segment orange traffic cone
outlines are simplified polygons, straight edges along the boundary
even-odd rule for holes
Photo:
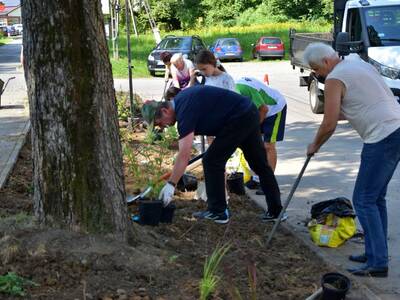
[[[266,83],[268,86],[269,84],[269,79],[268,74],[265,74],[264,77],[264,81],[263,79],[264,83]]]

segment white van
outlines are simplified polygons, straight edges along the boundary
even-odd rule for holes
[[[21,35],[23,31],[23,25],[21,24],[15,24],[13,25],[15,29],[16,30],[18,35]]]

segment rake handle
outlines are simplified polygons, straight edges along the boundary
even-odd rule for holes
[[[312,156],[313,155],[308,155],[306,160],[294,184],[284,205],[279,215],[267,240],[265,245],[268,246],[271,240],[277,229],[278,225],[279,225],[284,214],[294,194],[308,164]]]

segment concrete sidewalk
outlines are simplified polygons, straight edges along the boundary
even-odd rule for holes
[[[5,83],[9,77],[17,77],[10,81],[5,91],[1,97],[0,120],[0,188],[3,187],[18,157],[19,152],[24,143],[26,135],[30,127],[26,88],[23,72],[20,67],[19,60],[21,41],[17,39],[6,45],[0,47],[0,77]]]

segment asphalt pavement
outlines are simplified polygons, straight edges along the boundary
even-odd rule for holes
[[[10,43],[0,47],[0,79],[6,82],[12,77],[16,77],[10,80],[4,92],[1,96],[0,109],[0,189],[4,184],[18,157],[18,154],[25,140],[26,134],[30,127],[26,88],[23,72],[20,63],[21,39],[15,39]]]

